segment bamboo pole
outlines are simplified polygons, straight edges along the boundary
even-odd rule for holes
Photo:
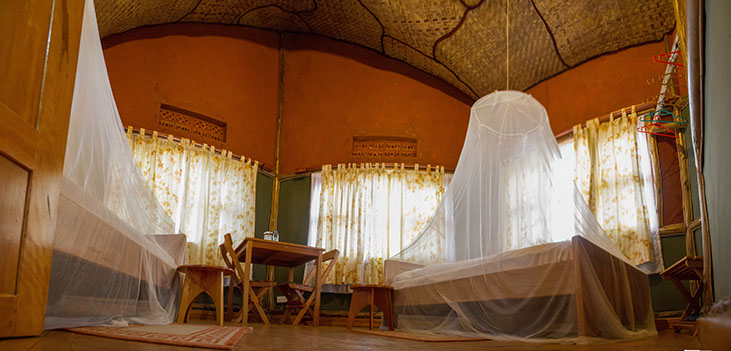
[[[704,44],[703,39],[703,0],[686,0],[685,12],[687,73],[688,81],[689,104],[691,132],[695,154],[696,176],[698,184],[699,196],[704,269],[703,270],[703,280],[705,288],[703,295],[705,304],[711,304],[713,300],[712,267],[710,235],[705,190],[705,182],[703,174],[703,78],[702,57]]]
[[[270,215],[269,227],[269,231],[275,231],[278,227],[278,219],[280,192],[280,185],[281,181],[279,176],[280,168],[280,148],[283,110],[284,88],[284,67],[285,69],[284,58],[285,53],[284,44],[284,40],[286,33],[280,33],[279,48],[279,89],[276,138],[275,143],[275,160],[273,186]],[[275,295],[273,289],[267,292],[267,310],[273,310],[275,306]],[[275,271],[273,266],[267,266],[266,273],[267,280],[274,281]]]
[[[691,257],[697,256],[697,251],[694,230],[689,226],[693,218],[692,200],[690,194],[690,184],[688,166],[687,151],[684,128],[677,131],[676,147],[678,158],[679,173],[681,181],[681,189],[682,201],[683,217],[686,230],[684,234],[685,240],[686,256]],[[691,291],[697,291],[699,285],[697,281],[689,281]]]
[[[684,224],[686,228],[689,226],[693,219],[693,213],[689,175],[688,166],[687,149],[685,139],[685,133],[682,129],[677,131],[676,147],[678,160],[679,172],[681,183],[682,204]],[[694,237],[692,231],[688,231],[686,234],[686,256],[696,256],[696,250]]]
[[[677,236],[682,235],[686,235],[688,228],[684,223],[677,223],[669,225],[663,226],[659,228],[659,233],[660,237]]]
[[[679,38],[679,45],[682,53],[687,53],[685,42],[686,44],[686,37],[685,14],[685,7],[686,5],[684,0],[673,0],[673,4],[676,22],[676,32]],[[685,62],[679,62],[681,63],[685,65]]]
[[[681,182],[681,202],[683,214],[683,225],[686,229],[685,233],[685,240],[686,256],[696,256],[696,248],[693,233],[687,229],[693,219],[693,213],[688,166],[687,149],[685,137],[685,125],[677,125],[676,131],[677,135],[675,140],[678,162],[679,174]],[[674,71],[677,66],[671,65],[667,65],[665,73],[665,77],[661,91],[661,96],[672,95],[677,95],[674,86],[670,84],[670,76]],[[668,51],[682,51],[684,47],[681,33],[677,33],[673,43]],[[682,55],[673,55],[671,61],[677,62],[682,64]],[[681,111],[675,105],[672,110],[676,115],[680,115]],[[656,110],[662,106],[659,103]]]
[[[296,179],[308,177],[314,173],[322,171],[322,166],[319,167],[311,167],[299,169],[293,174],[287,174],[278,176],[281,181]],[[380,168],[382,164],[385,164],[385,169],[405,168],[412,169],[416,167],[420,170],[427,170],[433,167],[429,165],[410,164],[400,163],[395,163],[381,162],[377,163],[363,162],[359,162],[356,164],[362,164],[379,165]],[[453,174],[455,170],[442,167],[444,169],[444,173],[449,174]]]
[[[269,229],[271,231],[277,230],[278,224],[279,191],[280,187],[280,180],[279,175],[281,131],[282,124],[284,89],[284,39],[285,33],[280,33],[279,49],[279,90],[276,137],[275,144],[275,158],[274,173],[275,175],[273,187],[271,207]]]
[[[657,102],[650,102],[623,108],[615,111],[611,113],[611,118],[618,118],[622,116],[622,111],[626,112],[631,110],[634,106],[636,112],[638,116],[643,114],[647,112],[652,109],[656,108]],[[573,127],[569,129],[559,133],[555,135],[556,139],[559,140],[573,136]],[[598,118],[601,124],[610,120],[610,115],[604,115]],[[581,126],[585,126],[584,122]]]

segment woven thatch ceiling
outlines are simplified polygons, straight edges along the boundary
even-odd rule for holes
[[[181,22],[232,24],[292,32],[313,33],[364,46],[405,62],[443,79],[474,98],[506,86],[505,0],[205,0],[95,0],[101,36],[106,36],[145,25]],[[510,88],[522,90],[593,57],[630,46],[658,40],[675,26],[671,0],[508,0],[510,17]]]

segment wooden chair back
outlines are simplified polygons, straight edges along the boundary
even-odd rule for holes
[[[324,264],[329,261],[329,262],[325,268],[322,272],[321,277],[323,283],[329,275],[338,259],[339,255],[339,250],[335,249],[322,254],[322,263]],[[316,269],[313,267],[303,281],[302,285],[308,285],[315,277]]]
[[[226,266],[236,271],[237,274],[232,276],[232,278],[236,284],[238,284],[245,279],[244,274],[244,270],[240,263],[233,247],[233,242],[230,233],[224,234],[224,241],[219,247],[224,261]]]
[[[317,268],[313,267],[304,279],[302,284],[296,284],[292,282],[284,283],[276,287],[287,297],[287,303],[284,313],[280,319],[280,323],[286,322],[292,312],[300,310],[297,316],[293,322],[293,325],[297,325],[302,319],[307,312],[314,320],[315,316],[314,312],[310,309],[310,304],[316,295],[312,294],[306,301],[303,293],[304,291],[313,292],[317,289],[309,284],[316,276]],[[328,277],[339,257],[339,250],[332,250],[322,255],[322,264],[328,263],[324,270],[321,270],[321,278],[323,282]]]

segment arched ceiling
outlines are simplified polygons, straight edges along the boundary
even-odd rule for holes
[[[101,37],[148,25],[181,22],[231,24],[291,32],[312,33],[364,46],[404,62],[444,80],[474,98],[506,87],[506,0],[209,0],[95,0]],[[631,46],[659,40],[675,26],[671,0],[507,0],[509,4],[509,51],[510,89],[522,90],[591,58]]]

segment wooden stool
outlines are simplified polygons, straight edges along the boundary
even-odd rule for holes
[[[218,326],[223,326],[224,309],[223,308],[223,276],[229,276],[234,274],[234,271],[226,267],[219,266],[197,265],[182,265],[177,268],[178,272],[186,274],[178,316],[177,323],[183,323],[187,322],[191,306],[197,296],[201,293],[205,292],[213,299],[215,307]]]
[[[373,328],[374,306],[381,310],[390,330],[394,330],[392,305],[393,287],[385,285],[365,284],[363,285],[351,285],[350,287],[353,291],[347,323],[347,329],[351,330],[355,317],[359,311],[370,304],[369,323],[369,329]]]

